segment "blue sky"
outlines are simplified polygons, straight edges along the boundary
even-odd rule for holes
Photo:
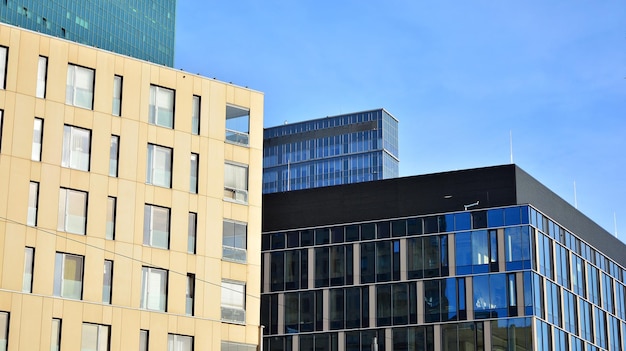
[[[403,176],[510,163],[510,136],[512,132],[514,162],[570,203],[575,204],[574,183],[578,208],[613,234],[615,214],[619,239],[626,242],[626,2],[622,1],[341,1],[250,1],[178,0],[175,67],[265,92],[265,127],[332,115],[383,107],[400,120],[400,174]]]

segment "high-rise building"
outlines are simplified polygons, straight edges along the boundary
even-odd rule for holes
[[[42,33],[115,52],[121,54],[164,65],[173,66],[174,52],[176,0],[137,0],[133,1],[115,0],[104,1],[92,0],[7,0],[0,3],[0,22],[6,23]]]
[[[0,24],[0,218],[0,350],[176,350],[256,350],[259,341],[260,271],[263,97],[262,93],[72,42]],[[246,125],[235,142],[230,139],[225,127],[231,117]]]
[[[626,346],[626,246],[515,165],[507,165],[263,195],[262,286],[262,322],[265,326],[265,350],[407,351],[496,350],[624,350]]]
[[[268,128],[264,130],[264,147],[263,193],[270,193],[368,181],[398,177],[398,121],[384,109],[373,110],[323,118]]]

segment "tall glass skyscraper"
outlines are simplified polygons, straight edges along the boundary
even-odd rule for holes
[[[106,1],[96,0],[7,0],[0,3],[0,21],[27,29],[126,55],[166,66],[173,66],[174,52],[176,0],[110,0]]]
[[[268,128],[264,130],[263,193],[270,193],[384,179],[397,177],[399,161],[398,154],[398,120],[384,109],[378,109],[323,118]]]

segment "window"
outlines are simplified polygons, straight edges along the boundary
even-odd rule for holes
[[[167,303],[167,285],[168,273],[166,270],[148,267],[142,267],[142,291],[140,305],[142,309],[152,310],[165,312]]]
[[[42,142],[43,130],[43,119],[39,118],[35,118],[34,121],[33,135],[33,139],[31,155],[31,159],[34,161],[41,161]]]
[[[2,140],[3,122],[3,110],[0,110],[0,149],[1,151]]]
[[[0,89],[5,89],[6,87],[6,76],[7,68],[8,52],[8,48],[3,46],[0,46]]]
[[[118,169],[119,147],[119,136],[113,135],[112,134],[110,142],[110,155],[109,172],[109,176],[116,177],[118,176]]]
[[[23,281],[23,286],[22,291],[28,293],[32,293],[33,272],[34,260],[34,248],[30,247],[26,247],[25,250]]]
[[[36,92],[36,98],[45,98],[46,92],[47,67],[48,58],[43,56],[39,56],[38,67],[37,81]]]
[[[144,239],[143,244],[159,248],[168,249],[169,243],[170,209],[168,208],[145,204],[144,213]]]
[[[171,184],[172,156],[172,149],[167,147],[160,146],[152,144],[148,144],[147,159],[147,168],[146,183],[159,186],[170,188]]]
[[[226,105],[226,135],[225,137],[226,141],[242,145],[249,145],[249,109],[247,109],[230,105]]]
[[[237,165],[229,163],[225,163],[224,186],[224,197],[227,199],[232,199],[239,202],[247,202],[248,190],[248,170],[247,166]]]
[[[110,327],[106,325],[93,324],[89,323],[83,323],[82,328],[81,351],[109,351],[109,339],[110,335],[109,333]]]
[[[247,234],[247,223],[242,223],[230,221],[223,221],[223,258],[226,259],[242,262],[246,262]]]
[[[7,312],[0,312],[0,350],[5,351],[9,348],[7,346],[8,344],[8,337],[9,317],[9,313]]]
[[[221,296],[221,319],[228,322],[245,323],[245,283],[241,282],[227,281],[222,281]]]
[[[140,340],[139,345],[140,343],[139,350],[140,351],[148,351],[149,341],[149,331],[147,330],[140,330]]]
[[[94,80],[95,72],[93,69],[83,67],[69,64],[67,73],[66,100],[66,104],[68,104],[88,109],[92,109],[93,105]]]
[[[200,96],[198,96],[194,95],[192,99],[192,134],[197,135],[199,135],[200,129]]]
[[[222,341],[221,342],[221,346],[220,351],[256,351],[257,349],[256,345],[253,345],[237,343]],[[303,350],[306,348],[301,348],[299,349]],[[322,348],[318,348],[318,350],[320,349]]]
[[[188,218],[188,248],[187,246],[188,253],[195,254],[196,252],[196,247],[197,225],[197,214],[192,212],[190,212]]]
[[[52,319],[51,328],[50,349],[52,351],[60,351],[61,335],[61,319],[55,318]]]
[[[55,260],[54,283],[54,296],[80,300],[82,296],[83,264],[83,256],[56,252]]]
[[[122,87],[123,80],[121,76],[117,75],[114,75],[113,88],[112,114],[112,115],[116,116],[120,116],[121,114]]]
[[[175,94],[174,90],[154,85],[150,85],[149,123],[152,124],[173,129],[174,117],[174,102]]]
[[[191,153],[190,164],[190,192],[195,194],[198,193],[198,173],[199,155],[195,153]]]
[[[168,334],[168,351],[193,351],[193,336],[188,336],[173,334]]]
[[[191,273],[187,273],[186,295],[186,312],[185,310],[186,315],[193,316],[194,314],[194,303],[195,279],[195,275]]]
[[[27,225],[32,226],[37,226],[38,199],[39,183],[31,181],[29,187],[28,211],[27,220]]]
[[[64,128],[63,151],[62,158],[62,166],[85,171],[89,171],[90,155],[90,143],[91,131],[86,129],[65,125]]]
[[[113,240],[115,236],[115,231],[116,209],[116,197],[107,197],[107,207],[106,226],[105,239]]]
[[[105,260],[103,268],[103,279],[102,302],[108,304],[112,303],[111,302],[112,290],[112,279],[113,261],[109,260]]]
[[[58,230],[76,234],[85,234],[86,227],[87,193],[85,192],[76,190],[61,188],[60,191],[59,202],[58,225]]]

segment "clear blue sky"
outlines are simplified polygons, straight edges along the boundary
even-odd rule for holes
[[[403,176],[510,163],[509,135],[512,131],[515,163],[574,205],[574,182],[579,209],[613,234],[615,212],[620,240],[626,241],[626,1],[340,1],[250,1],[178,0],[175,67],[265,92],[265,127],[337,114],[384,107],[400,121],[400,172]]]

